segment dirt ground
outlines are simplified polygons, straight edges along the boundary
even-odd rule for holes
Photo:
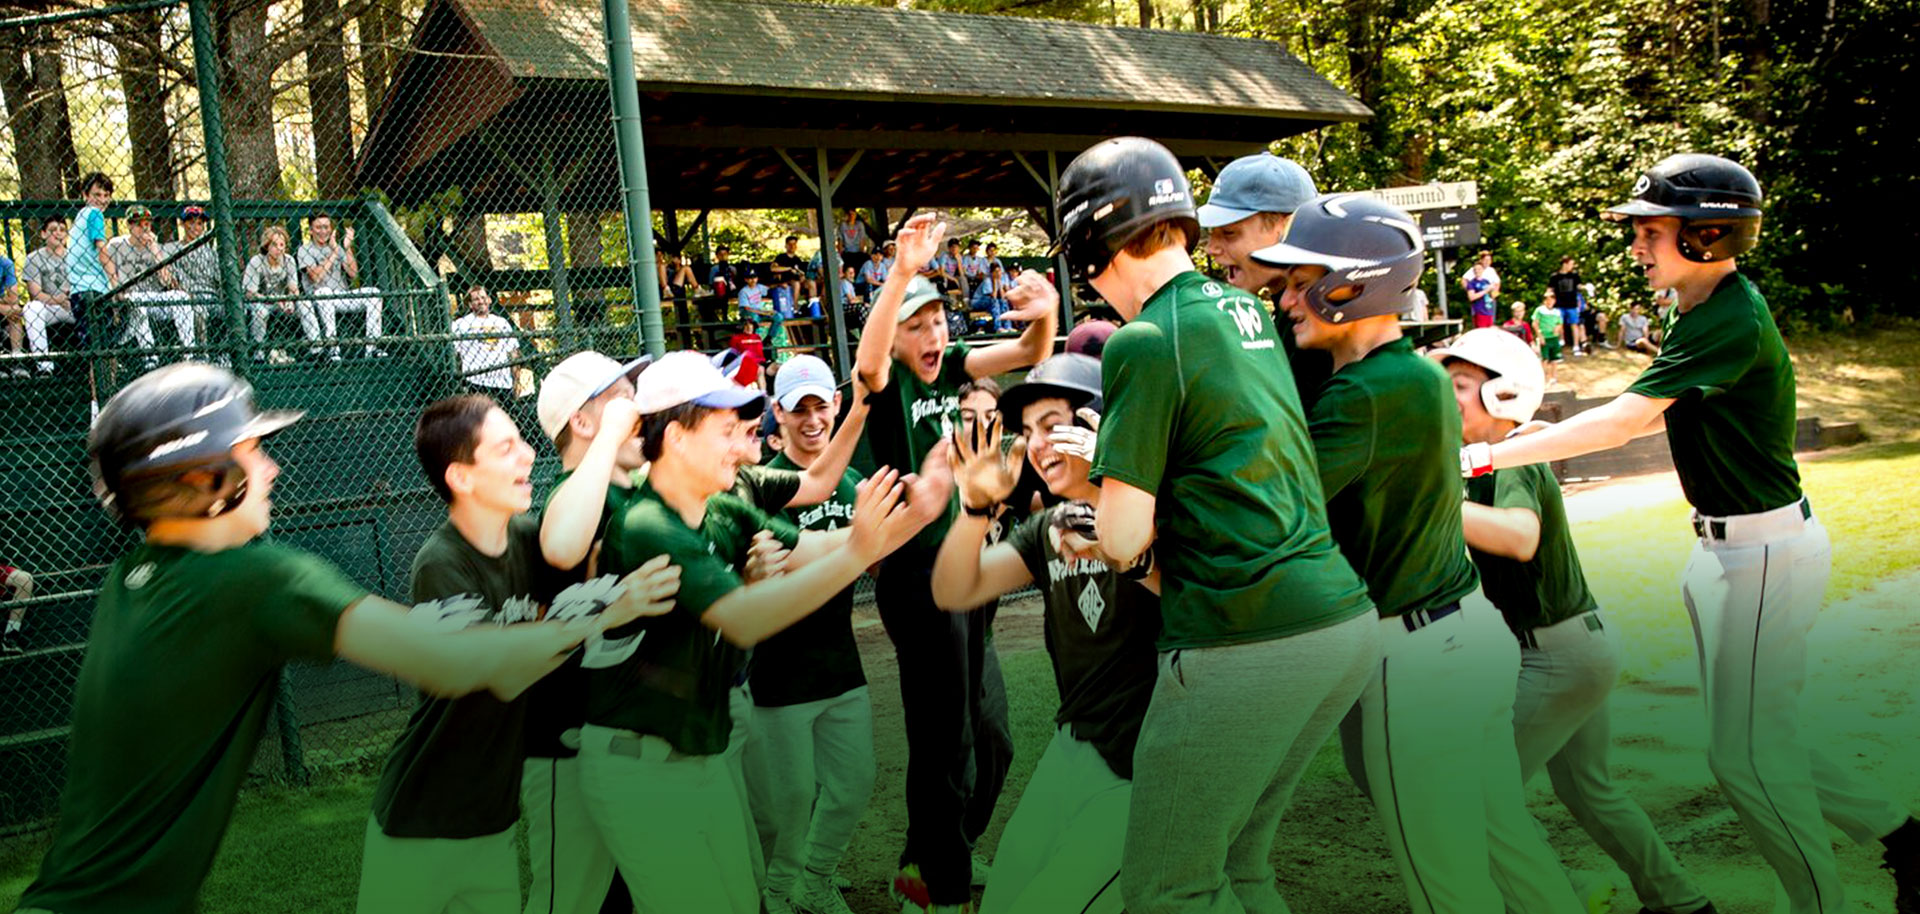
[[[1777,884],[1714,787],[1704,759],[1704,718],[1691,649],[1684,656],[1622,683],[1613,697],[1614,775],[1638,798],[1674,851],[1724,914],[1765,914],[1775,909]],[[1920,691],[1920,619],[1911,596],[1920,585],[1920,575],[1909,575],[1827,608],[1811,640],[1806,741],[1878,778],[1903,798],[1920,801],[1920,716],[1912,713]],[[1347,780],[1331,745],[1300,788],[1272,855],[1284,894],[1295,911],[1334,914],[1386,914],[1407,909],[1402,887],[1368,803]],[[847,900],[859,914],[892,913],[885,888],[904,835],[904,752],[895,659],[878,620],[870,615],[855,619],[875,702],[879,784],[842,871],[857,883]],[[1027,681],[1041,701],[1013,708],[1019,756],[994,821],[979,849],[989,857],[1047,734],[1054,696],[1041,638],[1038,600],[1030,599],[1001,606],[995,635],[1010,682]],[[1619,889],[1611,910],[1632,914],[1640,909],[1624,876],[1555,802],[1543,776],[1531,786],[1530,801],[1567,865],[1585,879],[1603,880]],[[1879,867],[1879,846],[1857,846],[1833,833],[1855,913],[1892,914],[1892,881]],[[1595,518],[1673,495],[1676,488],[1669,475],[1616,482],[1570,495],[1569,510],[1576,520]],[[1676,592],[1671,612],[1683,613]]]

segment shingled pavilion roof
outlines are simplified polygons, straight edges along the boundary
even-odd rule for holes
[[[863,157],[833,196],[842,205],[1043,205],[1048,153],[1060,164],[1101,137],[1132,133],[1158,138],[1191,163],[1222,162],[1288,135],[1370,116],[1368,109],[1272,41],[1000,16],[939,13],[873,6],[724,0],[631,0],[633,42],[653,205],[660,209],[808,207],[817,197],[780,153],[807,167],[821,148],[838,164],[860,149]],[[617,208],[618,179],[607,97],[600,3],[595,0],[429,0],[408,55],[377,115],[360,162],[360,179],[405,205],[455,185],[495,213],[540,209],[539,175],[556,174],[564,207]]]

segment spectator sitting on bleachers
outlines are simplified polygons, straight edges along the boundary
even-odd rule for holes
[[[840,290],[843,305],[862,304],[864,300],[857,279],[858,270],[854,265],[842,263],[841,268]]]
[[[960,245],[958,239],[949,239],[944,252],[935,256],[921,272],[937,289],[943,292],[956,293],[962,290],[960,267]]]
[[[968,295],[972,295],[972,290],[987,278],[987,261],[980,253],[980,241],[971,239],[966,245],[966,251],[960,259],[960,263],[963,281],[966,286]]]
[[[876,249],[861,266],[858,275],[858,281],[861,297],[869,301],[884,283],[887,273],[884,253]]]
[[[996,260],[989,265],[989,276],[975,290],[970,306],[975,311],[986,310],[992,317],[991,329],[996,332],[1012,329],[1001,317],[1010,307],[1006,294],[1013,287],[1004,270]]]
[[[896,258],[897,246],[893,240],[884,241],[879,249],[882,255],[882,274],[883,278],[891,267]]]
[[[175,324],[183,345],[193,346],[196,326],[205,315],[217,312],[220,285],[217,243],[210,239],[206,243],[179,257],[171,266],[173,275],[190,300],[187,304],[175,305]],[[206,210],[195,204],[183,208],[180,220],[182,235],[180,240],[162,246],[163,255],[173,256],[206,234],[210,228]]]
[[[514,398],[514,373],[508,364],[520,351],[520,341],[510,321],[504,316],[492,313],[492,297],[487,287],[477,284],[468,288],[465,295],[469,312],[451,322],[450,331],[455,337],[488,335],[478,339],[455,339],[453,345],[460,362],[462,377],[471,390],[488,396],[508,406]]]
[[[686,262],[683,255],[679,253],[669,254],[663,250],[656,248],[656,258],[662,296],[663,300],[691,298],[697,284],[697,280],[692,269]]]
[[[772,287],[785,286],[794,301],[804,301],[815,296],[813,284],[805,275],[806,262],[797,254],[798,236],[789,234],[785,239],[783,252],[775,256],[768,269],[768,286]]]
[[[67,251],[66,274],[69,290],[69,309],[83,349],[89,344],[88,309],[102,296],[120,283],[113,262],[106,255],[107,237],[104,210],[111,204],[114,190],[113,182],[100,172],[93,172],[81,178],[80,189],[85,202],[71,222],[71,237]],[[117,328],[121,325],[120,315],[110,316],[110,325]],[[119,342],[116,333],[108,343]]]
[[[184,344],[192,338],[192,316],[190,307],[184,307],[188,295],[180,289],[170,267],[162,266],[154,273],[131,284],[121,296],[123,302],[153,305],[142,307],[131,304],[124,308],[124,318],[133,341],[141,348],[151,348],[155,343],[149,320],[153,317],[173,318],[178,328],[183,317],[188,328],[181,338]],[[106,254],[117,272],[117,282],[126,282],[154,268],[164,255],[153,227],[153,215],[146,206],[134,205],[125,214],[126,233],[111,239],[106,246]]]
[[[25,295],[19,293],[21,286],[14,264],[10,258],[0,254],[0,322],[5,324],[9,338],[11,355],[18,356],[22,353],[24,337],[23,306],[21,302]],[[16,366],[12,372],[15,376],[27,376],[24,366]]]
[[[368,340],[363,352],[369,357],[383,357],[387,354],[374,343],[382,334],[382,301],[379,288],[372,286],[353,287],[359,280],[358,264],[353,251],[354,229],[348,225],[339,243],[334,240],[334,221],[329,213],[313,213],[308,220],[308,240],[299,246],[296,258],[302,285],[308,294],[315,297],[315,305],[325,336],[329,339],[338,339],[336,316],[338,312],[362,311],[365,316],[365,335]],[[331,352],[331,359],[338,360],[341,353],[336,345]]]
[[[1635,302],[1630,305],[1629,313],[1620,320],[1621,336],[1621,347],[1656,357],[1661,349],[1651,338],[1650,320],[1645,313],[1641,303]]]
[[[33,579],[27,571],[0,563],[0,583],[11,591],[11,602],[4,629],[0,631],[0,656],[19,655],[25,652],[19,643],[26,610],[25,602],[33,597]]]
[[[315,302],[302,297],[294,258],[288,255],[289,237],[283,226],[271,225],[263,230],[260,252],[251,258],[245,268],[242,286],[247,299],[252,339],[258,345],[265,341],[269,313],[276,308],[284,314],[296,314],[304,336],[310,341],[322,338]],[[255,348],[253,361],[262,361],[268,356],[263,348]],[[286,299],[276,302],[257,301],[271,298]],[[320,351],[316,349],[310,354],[318,356]]]
[[[725,297],[736,292],[743,285],[738,273],[737,265],[730,261],[730,247],[723,243],[715,249],[715,260],[709,270],[708,283],[715,295]]]
[[[785,316],[771,299],[768,287],[760,285],[758,274],[750,266],[740,269],[741,286],[737,302],[742,317],[752,317],[756,322],[767,326],[766,341],[777,352],[788,344],[783,320]],[[790,301],[785,310],[791,314]]]
[[[736,383],[745,386],[756,386],[761,368],[765,361],[765,343],[758,330],[758,319],[750,313],[745,315],[736,333],[728,338],[728,351],[737,354],[740,360],[737,368],[732,374]]]
[[[20,272],[27,288],[23,314],[30,350],[44,354],[49,349],[48,326],[54,323],[75,324],[75,317],[70,307],[67,277],[67,222],[64,216],[55,215],[45,218],[41,228],[42,246],[30,252],[23,263]],[[37,369],[44,374],[54,371],[54,363],[41,360]]]
[[[998,245],[990,242],[986,244],[981,266],[983,274],[990,276],[993,269],[997,267],[1002,269],[1006,268],[998,257]]]

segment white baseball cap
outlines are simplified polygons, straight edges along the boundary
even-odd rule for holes
[[[587,350],[568,357],[555,366],[540,383],[537,398],[537,416],[544,433],[551,439],[556,439],[572,415],[623,377],[633,380],[649,364],[650,358],[645,356],[623,364],[598,352]]]
[[[763,395],[759,391],[734,384],[704,355],[695,351],[684,350],[667,354],[652,364],[636,384],[635,401],[642,415],[650,415],[688,403],[711,408],[736,409],[761,403]]]
[[[782,409],[792,411],[805,396],[817,396],[824,402],[831,404],[836,384],[832,371],[822,359],[812,355],[799,355],[782,366],[775,379],[775,398]]]

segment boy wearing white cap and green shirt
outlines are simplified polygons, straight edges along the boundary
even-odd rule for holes
[[[741,429],[759,418],[762,394],[733,385],[698,352],[675,352],[655,362],[640,379],[634,398],[642,414],[643,453],[651,467],[622,512],[608,527],[602,571],[621,575],[660,554],[682,569],[674,610],[609,633],[610,663],[602,667],[589,657],[586,724],[582,729],[579,767],[588,809],[642,910],[756,913],[759,909],[741,800],[723,759],[731,731],[727,690],[745,650],[818,609],[874,562],[911,537],[924,521],[899,506],[898,474],[885,469],[859,488],[853,523],[843,532],[805,534],[726,493],[749,447],[757,446]],[[787,573],[748,584],[740,579],[755,533],[768,528],[790,553]]]
[[[818,611],[756,647],[751,671],[752,739],[745,754],[752,813],[768,858],[763,899],[768,914],[800,909],[817,914],[840,914],[849,910],[832,879],[870,798],[876,774],[872,706],[850,620],[853,592],[849,585]],[[848,433],[832,428],[842,402],[830,368],[818,357],[803,354],[787,362],[775,380],[774,409],[785,447],[768,465],[769,470],[790,472],[822,465],[833,442]],[[815,506],[787,508],[781,516],[804,530],[835,530],[850,524],[861,474],[845,468],[835,493]]]
[[[568,571],[571,581],[583,581],[592,573],[607,517],[617,516],[634,490],[633,473],[645,465],[635,430],[639,416],[633,402],[633,381],[650,363],[646,358],[623,364],[595,351],[581,351],[563,360],[541,380],[536,407],[542,431],[558,450],[563,470],[545,502],[540,533],[541,552],[549,565]],[[531,877],[525,914],[591,914],[600,910],[614,880],[614,860],[587,814],[580,788],[577,733],[584,721],[585,675],[576,657],[529,691],[521,799],[527,834]]]
[[[1296,209],[1319,194],[1307,170],[1291,160],[1263,152],[1235,159],[1218,173],[1207,202],[1196,208],[1197,219],[1206,233],[1204,249],[1210,259],[1223,270],[1226,283],[1256,295],[1268,290],[1275,305],[1284,289],[1286,272],[1252,258],[1252,252],[1280,243]],[[1280,341],[1304,409],[1310,412],[1320,387],[1332,373],[1332,359],[1324,352],[1299,349],[1290,333],[1281,332]]]
[[[876,605],[900,661],[902,699],[909,746],[906,792],[908,828],[895,888],[910,907],[954,909],[969,902],[973,859],[963,824],[967,805],[965,768],[970,752],[970,722],[978,712],[985,627],[970,614],[944,613],[931,598],[931,569],[954,512],[949,498],[945,515],[881,567],[876,582]],[[1028,323],[1020,338],[972,350],[965,342],[948,342],[942,295],[916,273],[940,249],[947,227],[931,214],[912,218],[897,235],[897,256],[865,324],[856,360],[857,378],[871,391],[868,441],[876,462],[906,470],[919,467],[958,424],[959,388],[968,381],[1034,365],[1051,352],[1059,297],[1037,272],[1024,276],[1008,296],[1015,309],[1003,317]]]

